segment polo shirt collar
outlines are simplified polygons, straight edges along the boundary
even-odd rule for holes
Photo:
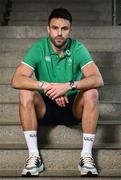
[[[66,56],[64,55],[69,56],[71,55],[70,48],[71,43],[70,40],[71,42],[70,37],[68,40],[67,47],[66,47],[64,52],[62,56]],[[51,45],[50,39],[48,35],[47,42],[48,42],[48,46],[50,54],[51,55],[56,54],[53,49]]]

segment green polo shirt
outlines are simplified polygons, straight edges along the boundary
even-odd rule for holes
[[[50,38],[48,36],[39,40],[33,44],[31,48],[27,51],[22,62],[24,64],[25,64],[31,68],[35,71],[35,75],[37,79],[37,80],[41,81],[41,80],[49,82],[57,82],[59,83],[68,82],[72,80],[76,81],[81,79],[83,78],[82,69],[88,64],[92,62],[93,62],[92,58],[90,54],[84,45],[80,42],[76,40],[70,39],[68,39],[67,47],[66,48],[62,56],[60,58],[53,50],[50,42]],[[69,95],[75,92],[74,91],[70,91],[66,94]],[[38,91],[42,94],[44,92]]]

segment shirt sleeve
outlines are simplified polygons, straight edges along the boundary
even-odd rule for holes
[[[35,70],[37,63],[40,59],[40,50],[36,44],[32,45],[32,47],[28,49],[24,56],[23,61],[21,63],[25,64],[34,70]]]
[[[76,54],[75,52],[76,56],[76,60],[77,58],[80,65],[81,70],[82,69],[87,65],[92,62],[93,62],[93,59],[90,54],[88,50],[83,44],[79,44],[76,50]]]

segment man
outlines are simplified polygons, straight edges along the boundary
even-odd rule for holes
[[[32,47],[26,53],[23,61],[17,68],[13,76],[11,84],[13,88],[20,89],[20,100],[19,105],[20,117],[29,153],[29,158],[27,159],[25,167],[22,172],[22,176],[36,176],[44,170],[44,164],[40,158],[37,143],[37,123],[40,121],[46,124],[61,124],[63,120],[65,123],[79,123],[82,119],[83,141],[83,146],[80,157],[78,168],[82,175],[96,175],[98,174],[92,155],[92,148],[95,137],[96,128],[99,111],[98,93],[97,88],[103,85],[103,81],[100,73],[97,67],[85,46],[80,42],[76,40],[72,40],[70,36],[72,21],[72,17],[68,10],[61,8],[57,8],[52,11],[48,19],[48,25],[47,30],[49,36],[45,37],[34,43]],[[37,81],[31,78],[34,71],[37,79]]]

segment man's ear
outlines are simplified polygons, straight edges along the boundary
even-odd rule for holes
[[[70,34],[72,34],[72,25],[70,28]]]
[[[47,29],[48,35],[50,33],[50,29],[48,25],[47,27]]]

